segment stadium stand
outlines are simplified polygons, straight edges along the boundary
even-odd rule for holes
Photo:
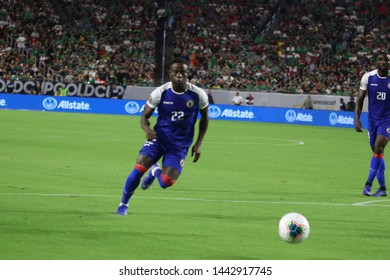
[[[102,84],[139,85],[143,86],[158,85],[167,80],[167,70],[164,66],[171,58],[179,56],[188,60],[191,67],[191,81],[204,88],[240,90],[241,91],[324,94],[337,95],[355,95],[361,74],[373,67],[371,59],[379,49],[389,50],[389,38],[388,1],[374,0],[369,3],[364,1],[298,0],[221,0],[199,1],[182,0],[162,1],[140,0],[127,1],[115,0],[46,0],[35,2],[24,0],[2,0],[0,12],[0,74],[3,79],[10,80],[57,81]]]

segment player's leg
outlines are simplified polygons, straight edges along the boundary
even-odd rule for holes
[[[374,153],[371,159],[369,172],[366,183],[365,188],[365,192],[367,189],[371,190],[372,184],[376,177],[378,173],[378,171],[383,163],[384,162],[382,153],[379,154],[374,152]],[[362,193],[366,195],[368,194],[364,193]]]
[[[149,188],[153,183],[156,177],[155,176],[155,172],[160,169],[160,165],[157,163],[156,163],[151,166],[150,171],[146,177],[144,179],[141,186],[143,190],[145,190]]]
[[[139,184],[142,177],[154,162],[156,162],[160,157],[158,145],[155,144],[154,141],[147,141],[140,151],[134,168],[127,178],[123,189],[121,201],[117,210],[117,214],[126,215],[130,200],[135,191]]]
[[[140,152],[151,159],[150,165],[148,166],[148,170],[150,167],[150,171],[147,175],[143,180],[141,186],[143,190],[145,190],[149,188],[153,183],[155,179],[155,173],[156,169],[159,169],[160,167],[157,162],[163,155],[165,151],[164,147],[157,138],[152,141],[147,141],[148,144],[144,146]]]
[[[141,178],[148,168],[140,164],[135,164],[134,168],[127,178],[122,192],[122,197],[119,205],[117,210],[117,214],[126,215],[129,204],[130,199],[134,193],[135,189],[138,187]]]
[[[173,185],[177,180],[181,174],[185,161],[187,154],[187,150],[183,150],[179,152],[168,153],[164,156],[163,161],[163,168],[155,172],[159,183],[161,187],[165,189]]]
[[[380,126],[378,129],[378,135],[375,142],[373,152],[374,150],[374,157],[375,155],[380,158],[379,159],[378,167],[376,176],[380,187],[379,190],[372,196],[387,196],[386,186],[385,181],[385,167],[386,167],[384,159],[384,151],[390,137],[390,133],[388,132],[390,127],[390,123],[388,126]]]
[[[377,180],[380,187],[386,189],[386,183],[385,176],[386,166],[385,159],[382,164],[379,168],[377,174]]]
[[[173,153],[166,153],[163,158],[162,169],[157,165],[153,165],[150,172],[147,177],[151,176],[157,179],[161,187],[165,189],[171,186],[176,182],[180,175],[187,155],[187,150],[177,152]]]
[[[157,169],[155,173],[155,175],[160,185],[160,187],[165,189],[171,186],[176,182],[179,177],[181,173],[181,170],[179,171],[173,167],[171,166],[166,166],[162,169]]]
[[[378,159],[375,155],[374,149],[376,140],[378,127],[376,126],[374,122],[369,121],[368,126],[368,132],[369,142],[372,152],[373,150],[373,155],[370,162],[370,167],[369,172],[365,186],[363,190],[363,195],[370,196],[373,194],[371,192],[372,184],[377,174],[380,164],[380,159]]]

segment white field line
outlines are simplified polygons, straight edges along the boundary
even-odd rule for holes
[[[261,137],[252,137],[248,136],[250,137],[246,137],[247,139],[251,138],[257,140],[254,142],[241,142],[241,144],[248,145],[260,145],[258,144],[264,145],[264,143],[268,144],[277,145],[303,145],[306,143],[304,142],[299,140],[289,139],[271,138]],[[209,144],[232,144],[236,145],[236,142],[232,141],[233,142],[210,141],[209,141],[205,140],[204,143]],[[275,142],[279,141],[282,143],[277,143]]]
[[[273,138],[247,136],[247,140],[251,138],[257,140],[253,142],[239,142],[245,145],[260,145],[258,144],[264,145],[264,143],[269,144],[280,146],[281,145],[303,145],[306,143],[299,140],[289,139]],[[124,137],[122,138],[107,136],[97,137],[99,136],[83,136],[83,139],[107,140],[118,141],[124,141],[128,142],[129,138]],[[79,136],[70,136],[66,135],[66,137],[61,135],[57,135],[53,134],[54,135],[47,135],[43,136],[39,135],[34,135],[29,138],[36,138],[57,139],[79,139]],[[203,141],[203,143],[210,144],[217,144],[236,145],[235,141],[230,142],[212,141]],[[142,141],[133,139],[132,143],[133,142],[138,143],[142,146]],[[279,141],[280,143],[276,143]]]
[[[215,203],[231,203],[254,204],[274,204],[297,205],[308,205],[331,206],[350,206],[357,207],[361,206],[370,207],[390,207],[390,204],[380,204],[386,202],[390,202],[390,199],[373,200],[369,200],[350,204],[344,203],[335,203],[313,202],[272,201],[231,200],[206,199],[200,198],[169,197],[150,197],[134,196],[134,198],[141,199],[169,200],[182,201],[210,202]],[[36,196],[59,197],[85,197],[108,198],[121,198],[116,195],[107,195],[85,194],[56,194],[34,193],[0,193],[0,196]]]

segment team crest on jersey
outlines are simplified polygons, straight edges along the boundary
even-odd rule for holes
[[[184,167],[185,161],[184,159],[181,159],[180,162],[181,167]]]
[[[187,101],[186,105],[188,108],[192,108],[194,105],[194,101],[192,100],[188,100],[190,101]]]

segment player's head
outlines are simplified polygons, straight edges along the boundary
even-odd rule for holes
[[[188,62],[185,60],[181,58],[176,58],[172,60],[169,72],[169,76],[173,86],[173,90],[181,92],[186,89],[186,84],[188,79],[189,69]]]
[[[376,64],[377,68],[381,71],[388,71],[389,69],[389,58],[387,54],[383,51],[382,51],[378,53],[376,59]]]

